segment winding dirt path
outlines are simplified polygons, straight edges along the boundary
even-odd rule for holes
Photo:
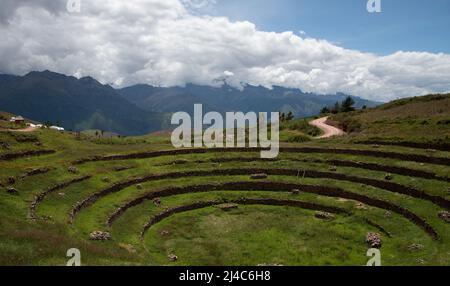
[[[324,134],[318,137],[315,138],[320,139],[328,138],[336,136],[342,136],[346,133],[342,130],[333,126],[327,124],[326,122],[328,118],[329,117],[324,117],[312,121],[311,120],[310,125],[314,126],[320,129],[324,132]]]
[[[33,127],[29,126],[23,129],[6,129],[0,128],[0,131],[18,132],[26,133],[33,132],[39,129],[38,127]]]

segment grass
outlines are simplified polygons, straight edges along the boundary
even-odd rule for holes
[[[74,133],[41,130],[28,134],[0,132],[0,142],[7,143],[9,149],[0,149],[0,154],[43,149],[57,150],[55,154],[0,161],[0,265],[63,265],[67,262],[66,251],[70,248],[80,248],[84,265],[247,265],[270,264],[297,265],[363,265],[367,262],[365,237],[368,232],[381,232],[377,228],[368,224],[366,218],[383,227],[393,236],[382,235],[382,265],[450,265],[450,226],[436,215],[443,209],[428,201],[353,182],[329,179],[288,176],[268,176],[271,182],[297,183],[340,188],[349,192],[387,201],[403,207],[426,220],[440,234],[440,240],[434,241],[419,227],[400,215],[393,213],[391,218],[387,218],[385,209],[358,205],[357,202],[307,193],[294,196],[287,192],[247,191],[217,191],[176,195],[162,198],[162,207],[157,207],[149,200],[129,209],[109,228],[106,224],[107,218],[122,205],[147,193],[165,188],[251,180],[248,175],[188,177],[145,182],[138,188],[134,185],[104,197],[80,212],[72,225],[68,224],[68,215],[72,207],[89,196],[114,184],[145,175],[201,170],[260,168],[264,169],[281,168],[296,170],[311,170],[330,172],[329,160],[342,160],[381,164],[431,172],[443,177],[450,177],[450,170],[447,166],[367,156],[317,153],[281,153],[277,161],[231,160],[216,164],[215,159],[259,158],[259,152],[241,153],[237,152],[223,153],[218,152],[115,161],[88,162],[77,166],[78,174],[67,172],[74,161],[96,155],[101,156],[171,149],[169,134],[163,132],[139,137],[121,138],[95,138]],[[431,152],[425,148],[381,145],[376,148],[365,141],[372,140],[391,142],[448,142],[449,96],[432,96],[396,102],[375,109],[343,115],[346,119],[334,117],[335,121],[352,120],[361,124],[361,129],[346,137],[323,140],[311,140],[321,132],[310,126],[302,119],[282,125],[281,138],[283,147],[312,147],[369,150],[450,158],[450,152],[441,150]],[[237,209],[226,212],[214,207],[184,212],[169,217],[150,228],[141,242],[140,235],[143,225],[166,208],[177,207],[200,201],[225,199],[236,200],[243,197],[297,200],[343,208],[352,215],[337,215],[335,220],[324,221],[314,218],[314,211],[285,206],[239,205]],[[404,175],[393,174],[392,182],[417,189],[450,200],[450,183]],[[92,175],[89,180],[73,184],[47,196],[37,209],[37,215],[48,220],[32,221],[28,219],[30,203],[36,195],[52,186],[85,175]],[[386,172],[353,167],[338,167],[336,173],[381,180],[385,178]],[[89,233],[96,230],[110,231],[113,239],[105,242],[89,241]],[[26,170],[51,167],[48,173],[20,179]],[[19,195],[11,195],[6,192],[7,187],[13,187],[19,191]],[[178,261],[170,262],[166,256],[173,253],[179,257]],[[423,249],[415,251],[408,249],[413,244],[421,244]],[[9,180],[11,176],[17,179],[13,185]],[[130,167],[117,172],[116,167]],[[160,235],[164,231],[168,231],[169,235]]]

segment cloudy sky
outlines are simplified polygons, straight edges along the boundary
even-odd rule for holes
[[[221,79],[236,87],[248,84],[270,87],[274,85],[299,88],[305,91],[326,94],[343,92],[371,99],[384,101],[402,97],[450,91],[450,37],[448,37],[450,0],[382,0],[382,13],[371,14],[366,11],[366,0],[244,0],[82,0],[80,13],[67,10],[67,0],[0,0],[0,73],[23,75],[32,70],[50,70],[80,77],[92,76],[104,83],[109,83],[118,87],[141,83],[163,86],[183,85],[187,83],[214,85]]]

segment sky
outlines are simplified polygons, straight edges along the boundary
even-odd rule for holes
[[[382,13],[369,13],[366,8],[367,0],[103,0],[0,0],[0,73],[23,75],[34,70],[50,70],[78,77],[91,76],[104,83],[119,87],[142,83],[158,86],[182,86],[188,83],[214,85],[224,82],[240,89],[247,84],[264,86],[270,88],[275,85],[300,89],[320,94],[333,94],[341,92],[379,101],[386,101],[405,97],[450,91],[450,49],[448,31],[450,24],[450,0],[381,0]],[[67,8],[67,2],[82,3],[79,12],[76,5]]]
[[[218,16],[226,16],[235,21],[247,20],[253,22],[260,30],[281,32],[286,31],[293,31],[301,35],[305,33],[310,37],[324,39],[337,44],[345,48],[353,49],[385,55],[399,51],[421,51],[450,53],[450,0],[381,0],[382,13],[369,14],[366,9],[367,0],[280,0],[276,1],[266,0],[216,0],[216,5],[209,5],[203,12]]]

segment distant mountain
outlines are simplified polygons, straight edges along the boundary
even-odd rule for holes
[[[298,89],[294,89],[279,87],[275,87],[271,89],[259,86],[247,86],[241,90],[225,85],[218,87],[202,86],[189,84],[184,87],[177,87],[163,88],[146,85],[136,85],[118,90],[118,93],[131,102],[148,111],[169,112],[185,111],[191,113],[193,112],[193,105],[196,103],[202,103],[205,111],[216,111],[222,113],[230,111],[240,111],[247,112],[251,111],[260,112],[264,112],[281,111],[285,112],[292,111],[296,117],[303,117],[317,115],[324,106],[332,106],[335,102],[344,100],[348,95],[340,93],[333,95],[321,95],[305,93]],[[361,107],[365,105],[368,107],[375,107],[378,103],[362,99],[358,97],[354,97],[357,107]]]
[[[194,104],[202,103],[204,107],[204,112],[215,111],[223,113],[231,111],[250,112],[293,111],[296,117],[304,117],[318,114],[324,106],[332,106],[335,102],[345,100],[346,94],[326,95],[320,95],[305,93],[298,89],[292,89],[280,87],[269,89],[258,86],[246,86],[242,91],[227,85],[220,87],[201,86],[189,84],[184,87],[163,88],[146,85],[137,85],[117,90],[108,85],[103,85],[91,77],[77,78],[48,71],[42,72],[31,72],[24,76],[0,75],[0,110],[18,114],[33,120],[58,124],[67,129],[79,131],[94,129],[108,131],[124,135],[140,135],[159,130],[169,128],[167,113],[182,111],[192,113]],[[365,105],[369,107],[377,105],[377,103],[354,97],[357,107]]]
[[[87,77],[79,79],[47,71],[43,72],[32,72],[22,77],[18,76],[0,75],[0,109],[27,117],[34,120],[59,124],[67,129],[72,130],[100,129],[126,135],[138,135],[162,129],[163,116],[158,113],[145,111],[121,97],[110,85],[103,85],[91,77]]]

